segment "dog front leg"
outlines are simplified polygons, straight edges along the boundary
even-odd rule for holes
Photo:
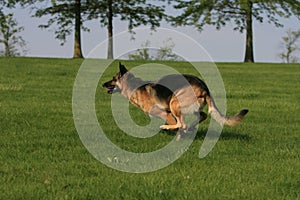
[[[176,120],[171,113],[164,110],[157,106],[153,106],[150,111],[149,114],[152,116],[157,117],[163,119],[166,123],[170,125],[174,125],[178,123],[177,122]]]

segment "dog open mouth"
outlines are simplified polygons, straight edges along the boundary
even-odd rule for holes
[[[115,87],[113,86],[111,87],[105,87],[106,91],[108,94],[112,94],[114,91]]]

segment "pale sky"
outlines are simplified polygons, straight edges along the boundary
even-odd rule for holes
[[[181,27],[175,28],[163,22],[161,28],[167,29],[171,31],[177,32],[193,39],[206,50],[214,62],[242,62],[244,58],[245,33],[241,33],[237,31],[233,31],[231,26],[223,27],[220,31],[211,26],[205,26],[201,33],[192,27]],[[20,26],[24,26],[25,30],[22,33],[22,38],[26,41],[29,52],[26,56],[35,57],[48,57],[71,58],[73,54],[73,35],[67,38],[67,41],[64,46],[60,46],[60,41],[56,40],[53,32],[48,29],[42,30],[37,26],[47,22],[47,18],[31,18],[28,10],[18,9],[14,9],[15,16]],[[256,62],[281,62],[277,55],[282,51],[280,44],[281,39],[289,28],[296,30],[300,29],[300,23],[295,17],[279,20],[284,24],[284,28],[276,28],[274,25],[266,23],[260,24],[254,21],[254,54]],[[140,47],[147,39],[153,43],[167,39],[172,35],[164,32],[159,34],[160,40],[154,38],[149,34],[141,33],[134,36],[138,39],[134,41],[130,41],[130,34],[127,33],[127,22],[118,20],[116,17],[114,20],[114,35],[126,35],[122,40],[114,43],[115,53],[120,48],[124,48],[135,49]],[[91,21],[84,24],[92,31],[88,32],[82,32],[82,47],[84,56],[88,56],[89,52],[107,39],[107,31],[105,27],[101,27],[99,21]],[[200,61],[198,52],[194,52],[192,48],[187,47],[185,41],[173,40],[175,44],[174,49],[184,51],[190,55],[189,59],[192,61]],[[93,57],[106,58],[106,48],[102,47],[103,51]]]

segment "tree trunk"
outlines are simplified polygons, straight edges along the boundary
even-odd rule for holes
[[[107,25],[108,33],[108,46],[107,59],[113,59],[113,15],[112,2],[113,4],[112,0],[108,0],[108,10],[107,14],[108,20],[108,27]]]
[[[253,4],[250,0],[247,1],[246,16],[246,49],[244,62],[254,62],[253,45],[253,35],[252,18],[252,12]]]
[[[9,37],[7,37],[8,35],[9,34],[5,35],[4,36],[4,44],[5,48],[4,46],[5,50],[5,55],[4,53],[5,57],[10,57],[11,55],[9,41]]]
[[[73,58],[83,58],[83,56],[81,48],[81,0],[75,0],[75,30],[74,47],[74,51]]]
[[[290,45],[287,49],[286,58],[287,63],[290,63],[290,59],[291,53],[292,51]]]

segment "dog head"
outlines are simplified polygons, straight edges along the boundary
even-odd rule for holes
[[[114,76],[113,76],[112,80],[106,82],[102,84],[102,88],[103,87],[105,88],[107,93],[110,94],[117,92],[121,92],[122,87],[121,86],[121,80],[122,78],[128,71],[125,66],[120,63],[119,64],[119,72]]]

